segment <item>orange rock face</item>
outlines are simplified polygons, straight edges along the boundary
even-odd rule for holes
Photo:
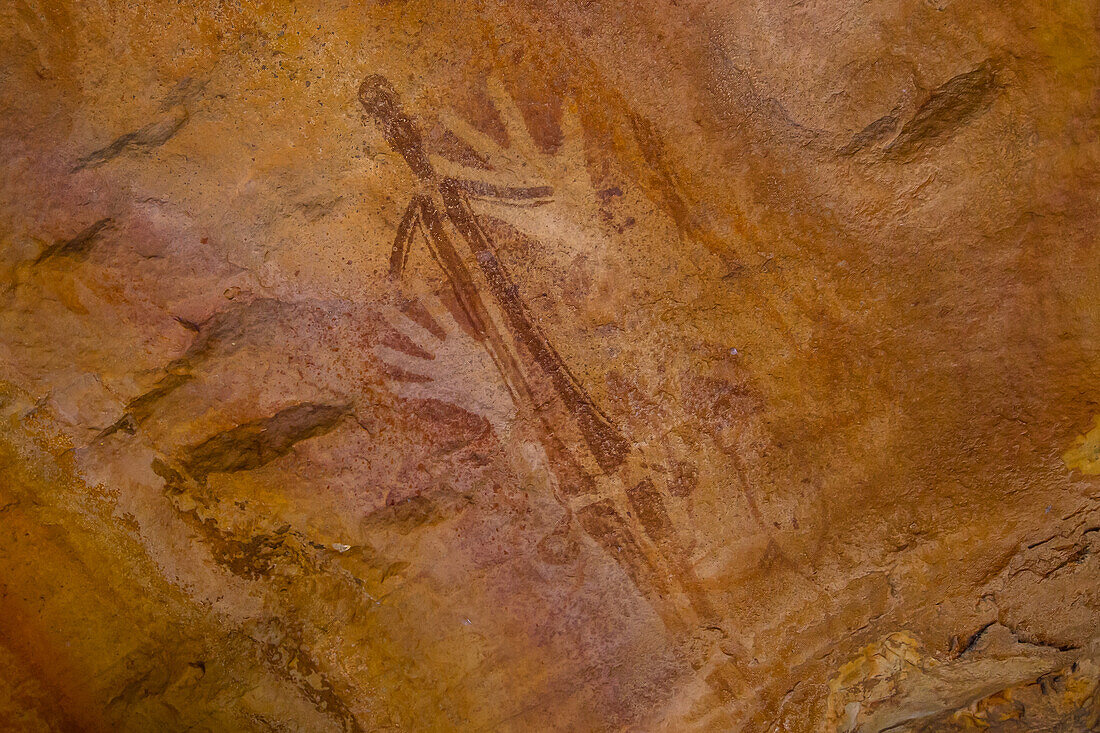
[[[1100,729],[1100,40],[1097,2],[770,2],[291,2],[13,0],[0,5],[0,722],[2,730],[203,731],[1088,731]]]

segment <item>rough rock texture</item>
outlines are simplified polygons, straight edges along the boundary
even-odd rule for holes
[[[1100,731],[1100,39],[1097,1],[906,0],[441,2],[8,0],[0,8],[0,729],[105,731],[642,730],[697,731]]]

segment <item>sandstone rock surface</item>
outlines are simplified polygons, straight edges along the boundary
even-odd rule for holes
[[[0,5],[0,722],[2,730],[175,731],[1100,731],[1100,4],[1086,1],[843,0],[452,2],[10,0]]]

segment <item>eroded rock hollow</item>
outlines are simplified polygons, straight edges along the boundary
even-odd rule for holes
[[[836,0],[455,2],[6,0],[0,17],[0,729],[18,731],[729,731],[733,732],[1100,731],[1100,129],[1100,8],[1095,1]]]

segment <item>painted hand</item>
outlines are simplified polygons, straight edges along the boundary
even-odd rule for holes
[[[414,378],[428,381],[414,381],[395,378],[389,381],[389,388],[400,398],[412,400],[439,400],[486,418],[502,440],[509,434],[517,412],[515,403],[491,356],[484,346],[466,333],[443,304],[432,295],[419,298],[435,322],[445,333],[443,340],[400,311],[393,309],[386,314],[387,321],[394,329],[409,339],[418,349],[431,355],[425,358],[385,346],[376,346],[374,352],[387,364]]]
[[[598,253],[603,236],[598,211],[599,201],[588,173],[584,132],[574,102],[565,99],[561,116],[562,142],[556,153],[545,153],[533,139],[518,107],[498,80],[490,78],[487,88],[503,122],[510,144],[504,147],[456,115],[444,112],[444,121],[453,133],[473,149],[492,166],[492,170],[466,167],[445,159],[433,157],[433,165],[447,176],[500,189],[517,188],[549,187],[549,196],[526,201],[473,194],[479,202],[481,211],[506,222],[530,237],[552,245],[548,250],[568,255]]]

